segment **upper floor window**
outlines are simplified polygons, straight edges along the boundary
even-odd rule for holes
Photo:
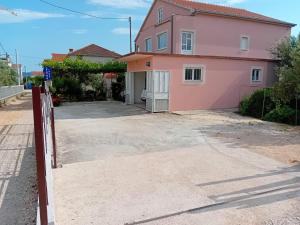
[[[261,68],[252,68],[251,77],[251,82],[254,83],[261,82],[262,80],[262,74],[263,72]]]
[[[167,48],[168,41],[167,32],[163,32],[165,33],[162,33],[158,35],[157,34],[157,38],[158,44],[157,42],[158,50],[162,50]]]
[[[245,36],[242,36],[240,40],[240,49],[244,51],[250,50],[249,49],[249,37]]]
[[[159,24],[163,22],[164,18],[163,12],[163,8],[159,8],[157,14],[157,24]]]
[[[184,80],[188,82],[189,81],[202,82],[204,77],[203,78],[204,72],[204,67],[202,66],[186,66],[184,69]]]
[[[181,49],[183,54],[192,54],[193,50],[193,32],[182,32],[181,35],[181,40],[182,44],[181,45]]]
[[[153,39],[149,38],[145,40],[145,51],[147,52],[151,52],[152,50],[152,40]]]

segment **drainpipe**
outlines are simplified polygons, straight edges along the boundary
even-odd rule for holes
[[[174,52],[174,14],[172,14],[171,19],[171,54],[175,53]]]

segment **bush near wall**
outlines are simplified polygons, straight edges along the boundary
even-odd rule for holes
[[[113,82],[112,85],[112,96],[114,100],[120,101],[124,101],[124,96],[125,98],[124,94],[125,88],[125,75],[123,74],[118,74],[116,82]]]
[[[50,60],[46,60],[43,62],[43,66],[52,68],[53,77],[53,81],[51,91],[53,95],[58,96],[66,100],[71,101],[85,101],[106,100],[106,93],[107,91],[104,82],[103,74],[112,72],[113,73],[124,73],[126,70],[126,64],[122,62],[114,61],[103,64],[86,61],[79,58],[75,59],[67,58],[62,62],[58,62]],[[117,82],[119,87],[115,87],[116,91],[123,88],[120,84],[120,82]]]
[[[274,88],[266,88],[255,91],[251,96],[246,97],[240,104],[240,113],[245,116],[249,116],[267,121],[273,122],[284,123],[294,125],[296,124],[296,116],[297,118],[297,124],[300,125],[300,111],[298,108],[298,114],[296,114],[296,105],[297,105],[300,106],[300,98],[296,104],[296,100],[291,101],[287,104],[282,101],[276,97],[276,93]]]
[[[240,110],[241,114],[263,119],[268,121],[299,125],[300,123],[299,115],[300,99],[300,35],[297,37],[291,37],[284,40],[271,50],[274,60],[277,62],[275,66],[275,72],[278,77],[278,81],[272,89],[265,89],[256,91],[254,94],[244,99],[240,105]]]

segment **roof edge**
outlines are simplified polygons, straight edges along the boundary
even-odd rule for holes
[[[275,62],[279,61],[275,59],[255,58],[236,57],[234,56],[226,56],[208,55],[194,55],[176,54],[159,53],[141,52],[132,52],[134,53],[129,53],[124,55],[119,58],[117,58],[121,60],[123,58],[136,55],[143,55],[149,57],[155,56],[170,57],[176,57],[201,58],[223,59],[239,60],[252,61],[262,61],[271,62]]]
[[[295,27],[297,24],[287,22],[278,20],[279,21],[273,21],[265,19],[253,18],[254,17],[241,16],[233,14],[226,13],[216,12],[205,10],[201,10],[197,9],[199,10],[195,10],[194,14],[206,14],[210,15],[226,17],[231,18],[238,18],[244,20],[252,21],[257,22],[270,24],[286,26],[291,27]]]

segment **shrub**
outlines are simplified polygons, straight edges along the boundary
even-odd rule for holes
[[[69,100],[80,100],[82,97],[82,93],[83,93],[80,82],[76,79],[71,77],[69,78],[63,78],[64,80],[64,93],[68,98],[69,96]]]
[[[266,89],[261,89],[254,92],[251,96],[246,98],[241,102],[240,107],[240,113],[243,115],[251,116],[257,118],[261,118],[268,113],[274,109],[276,105],[274,101],[272,96],[273,94],[273,89],[269,88],[264,88]]]
[[[247,114],[248,116],[249,106],[249,99],[250,99],[249,97],[245,97],[240,104],[240,112],[241,114],[246,116]]]
[[[124,94],[123,94],[125,87],[125,78],[124,74],[119,74],[117,78],[117,82],[113,82],[111,87],[112,91],[112,96],[114,100],[120,101],[124,101]]]
[[[286,105],[280,105],[278,106],[270,112],[265,115],[263,119],[267,121],[283,123],[291,124],[295,124],[295,122],[296,110],[295,110],[290,107]]]

